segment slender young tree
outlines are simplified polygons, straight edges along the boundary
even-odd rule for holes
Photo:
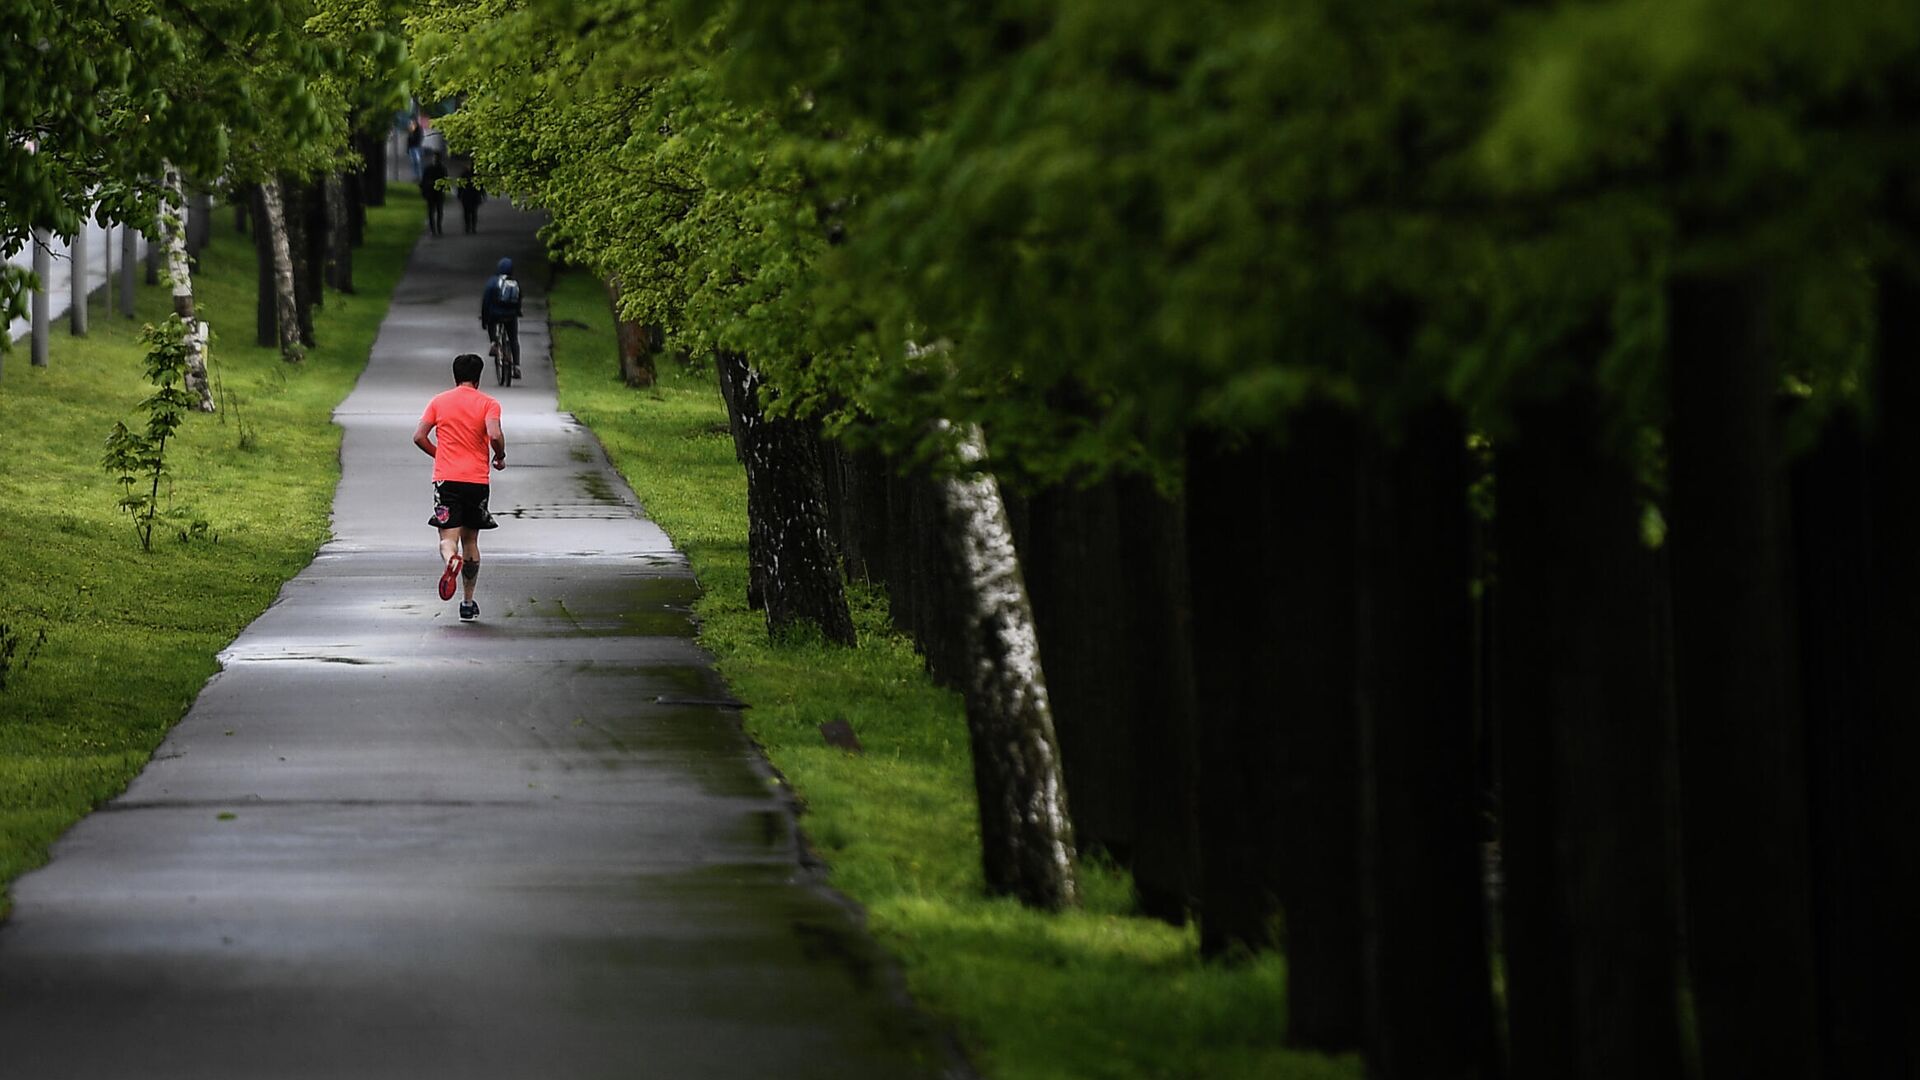
[[[305,349],[301,341],[301,326],[295,292],[294,271],[281,186],[277,180],[269,177],[258,185],[262,215],[266,230],[263,239],[271,259],[274,287],[273,291],[276,337],[282,360],[288,363],[301,363],[305,358]]]
[[[163,174],[167,198],[160,217],[161,238],[168,254],[168,273],[174,312],[181,320],[181,346],[184,351],[185,388],[196,400],[196,408],[204,413],[216,411],[207,370],[207,330],[197,315],[192,283],[191,262],[187,250],[185,221],[186,201],[179,171],[169,163]]]

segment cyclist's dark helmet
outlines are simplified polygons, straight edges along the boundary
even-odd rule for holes
[[[509,257],[502,257],[497,264],[497,274],[511,274],[512,270],[512,259]]]

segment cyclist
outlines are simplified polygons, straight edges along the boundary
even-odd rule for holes
[[[512,277],[512,258],[500,258],[496,274],[489,278],[482,296],[480,318],[482,327],[491,338],[495,324],[504,329],[511,355],[512,374],[515,379],[520,377],[517,324],[521,314],[521,291],[519,283]]]
[[[446,565],[437,585],[441,600],[453,599],[457,580],[464,584],[464,598],[459,608],[460,619],[471,622],[480,613],[474,594],[480,567],[479,531],[498,527],[487,507],[490,490],[489,449],[493,469],[505,468],[506,455],[500,403],[477,388],[485,363],[477,354],[457,355],[452,364],[455,387],[430,399],[413,436],[415,445],[434,458],[433,483],[436,504],[429,524],[439,529],[439,552]]]

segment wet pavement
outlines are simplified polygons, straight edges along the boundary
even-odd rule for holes
[[[127,792],[63,837],[48,866],[15,882],[13,915],[0,929],[0,1077],[297,1078],[904,1077],[965,1074],[846,908],[802,864],[788,801],[737,723],[736,705],[691,637],[692,574],[582,428],[556,408],[540,280],[525,274],[524,381],[500,390],[510,462],[492,487],[500,529],[482,534],[481,621],[460,623],[454,603],[437,600],[428,459],[408,441],[425,400],[448,385],[453,354],[484,351],[477,296],[499,255],[529,263],[536,220],[494,200],[482,210],[482,234],[421,239],[361,382],[335,414],[346,430],[333,540],[223,655],[224,666]]]

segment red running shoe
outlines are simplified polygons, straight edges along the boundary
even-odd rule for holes
[[[455,594],[463,560],[460,554],[456,553],[449,558],[445,570],[439,580],[438,587],[438,593],[441,600],[451,600]]]

